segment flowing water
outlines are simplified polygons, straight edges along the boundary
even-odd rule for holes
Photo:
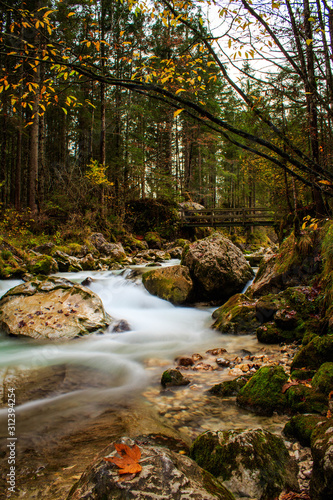
[[[112,408],[128,408],[140,401],[139,419],[145,419],[150,410],[156,412],[163,421],[192,438],[203,430],[236,427],[253,427],[259,424],[275,430],[281,427],[281,418],[266,419],[253,416],[237,408],[233,400],[221,401],[206,395],[205,390],[210,386],[228,376],[228,370],[186,372],[192,382],[190,386],[174,390],[161,391],[160,381],[161,373],[168,367],[175,366],[175,356],[199,353],[216,368],[215,358],[206,353],[207,349],[224,347],[230,355],[237,355],[243,349],[256,353],[262,348],[253,335],[241,336],[223,335],[210,329],[212,308],[177,307],[149,294],[142,285],[140,278],[129,279],[131,270],[120,272],[86,272],[62,275],[78,283],[89,275],[93,278],[90,288],[100,296],[108,313],[116,320],[126,320],[130,326],[130,331],[112,334],[112,325],[103,333],[60,344],[30,342],[0,336],[0,371],[5,378],[6,387],[19,380],[16,413],[20,434],[29,443],[39,439],[66,435]],[[7,412],[5,408],[0,411],[1,437],[5,435]],[[20,282],[9,281],[0,283],[2,293]]]

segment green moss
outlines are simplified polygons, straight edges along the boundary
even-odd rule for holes
[[[295,415],[286,423],[283,432],[288,438],[293,438],[300,442],[301,445],[304,446],[309,447],[311,443],[311,437],[314,430],[318,422],[322,421],[324,418],[317,415]]]
[[[293,360],[291,367],[292,370],[299,368],[305,367],[311,369],[318,369],[323,363],[328,362],[333,362],[333,335],[326,335],[321,337],[319,336],[314,337],[307,345],[303,346],[299,352],[296,355]]]
[[[259,323],[256,317],[255,303],[250,300],[245,294],[237,294],[233,296],[224,304],[219,308],[213,312],[213,316],[216,320],[212,327],[213,328],[225,333],[241,334],[254,332]]]
[[[327,362],[322,365],[314,376],[312,380],[312,386],[318,391],[328,396],[331,391],[333,391],[333,362]]]
[[[190,381],[184,377],[180,371],[176,369],[169,369],[165,371],[164,371],[161,378],[161,384],[163,387],[180,386],[187,385],[191,382]]]
[[[194,442],[190,450],[190,456],[203,468],[222,481],[229,481],[233,475],[238,476],[240,470],[247,470],[250,478],[255,477],[263,490],[261,499],[270,500],[278,495],[289,480],[290,457],[287,450],[281,438],[261,429],[247,431],[237,430],[213,432],[209,431],[199,436]]]
[[[291,373],[290,378],[294,380],[308,380],[312,379],[312,378],[315,373],[315,371],[314,370],[300,369],[298,370],[293,370]]]
[[[239,392],[241,388],[245,386],[249,379],[251,375],[243,375],[231,380],[227,381],[214,385],[208,392],[211,394],[222,397],[236,396]]]
[[[36,274],[47,275],[56,272],[58,270],[54,260],[51,256],[46,255],[42,255],[44,256],[34,258],[29,262],[28,267],[29,272]]]
[[[318,392],[313,388],[301,384],[299,385],[290,387],[286,392],[286,394],[288,409],[291,413],[311,413],[326,414],[328,409],[327,402],[327,398],[325,395]]]
[[[237,401],[239,405],[263,415],[272,415],[275,411],[280,412],[284,412],[286,408],[286,396],[282,392],[282,388],[288,378],[282,367],[278,366],[264,366],[257,371],[240,391],[237,396]]]

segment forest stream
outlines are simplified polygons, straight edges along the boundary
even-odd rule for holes
[[[108,313],[116,320],[127,320],[131,330],[112,334],[112,324],[104,334],[96,334],[65,343],[39,343],[0,336],[0,368],[4,382],[1,390],[6,391],[12,384],[16,387],[17,493],[10,498],[36,498],[65,499],[71,486],[99,451],[117,437],[125,435],[133,436],[155,432],[182,438],[187,445],[199,434],[209,429],[252,428],[260,426],[275,432],[280,432],[287,418],[279,416],[259,417],[237,407],[234,398],[222,399],[206,394],[207,389],[216,383],[232,378],[229,368],[220,368],[216,363],[216,356],[206,351],[221,348],[226,349],[229,358],[250,354],[278,355],[279,346],[262,346],[253,335],[225,335],[210,329],[212,308],[204,307],[178,307],[151,295],[144,289],[139,276],[134,277],[131,269],[120,271],[65,273],[60,275],[79,283],[88,276],[93,278],[90,288],[100,296]],[[203,363],[211,365],[211,370],[189,369],[183,372],[192,382],[188,386],[163,390],[160,384],[161,374],[167,368],[176,366],[175,357],[182,355],[190,355],[198,352],[203,358]],[[0,411],[0,426],[2,471],[6,463],[7,409],[3,407]],[[1,294],[19,282],[13,281],[1,282]],[[171,260],[168,265],[177,263]]]

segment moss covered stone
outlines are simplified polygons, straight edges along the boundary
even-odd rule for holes
[[[240,391],[237,396],[237,403],[241,406],[263,415],[272,415],[274,411],[280,412],[284,412],[286,408],[286,396],[282,392],[283,385],[287,382],[288,377],[281,366],[264,366],[259,369],[250,379],[244,387]]]
[[[208,392],[211,394],[222,397],[236,396],[239,392],[241,388],[245,386],[249,379],[251,375],[242,375],[232,380],[225,381],[221,383],[214,385]]]
[[[294,380],[308,380],[312,379],[315,373],[315,370],[301,369],[296,369],[298,370],[293,370],[290,375],[290,378]]]
[[[149,232],[145,234],[145,240],[147,243],[149,248],[152,249],[161,249],[163,244],[163,241],[160,235],[156,232]]]
[[[328,500],[333,498],[333,418],[329,418],[317,424],[311,435],[311,451],[313,459],[313,466],[312,475],[310,483],[310,494],[312,500]]]
[[[40,275],[47,275],[52,274],[58,272],[58,266],[56,260],[50,256],[46,255],[40,255],[42,256],[37,256],[30,259],[28,265],[28,269],[30,273]]]
[[[162,268],[147,272],[142,275],[142,281],[144,286],[148,292],[161,298],[167,300],[176,305],[180,305],[191,301],[193,290],[193,283],[187,267],[178,265],[176,266],[171,266]]]
[[[216,320],[212,327],[213,328],[222,332],[222,333],[241,334],[253,334],[260,323],[256,317],[255,302],[251,301],[245,294],[236,294],[229,299],[226,303],[213,312],[213,316]]]
[[[202,467],[219,479],[237,498],[244,497],[249,497],[261,500],[271,500],[277,497],[284,488],[288,487],[292,489],[297,488],[296,468],[281,438],[263,429],[254,429],[245,431],[241,429],[227,431],[209,431],[199,436],[194,442],[190,451],[191,457]]]
[[[190,380],[184,377],[182,373],[179,370],[175,369],[169,369],[165,371],[164,371],[161,378],[161,384],[163,387],[180,386],[188,385],[190,382]]]
[[[322,365],[314,376],[312,380],[312,385],[315,389],[328,396],[331,391],[333,391],[333,362],[327,362]]]
[[[328,362],[333,362],[333,335],[326,335],[321,337],[319,336],[314,337],[313,340],[306,345],[302,347],[300,351],[296,355],[293,360],[291,367],[292,370],[305,367],[311,369],[318,369],[323,363]]]
[[[313,387],[308,387],[302,384],[298,384],[300,385],[290,387],[286,392],[286,397],[287,401],[288,411],[292,413],[313,413],[325,415],[328,409],[328,405],[327,396],[317,391]]]
[[[266,323],[257,328],[256,333],[258,341],[267,344],[277,344],[282,342],[285,343],[292,343],[296,340],[301,340],[303,333],[303,328],[298,328],[294,330],[285,330],[278,327],[275,322],[269,322],[271,323]]]
[[[291,418],[285,425],[283,432],[287,438],[293,438],[300,442],[302,446],[310,447],[311,441],[311,436],[316,426],[319,422],[323,421],[323,417],[316,415],[309,414],[307,415],[296,415]]]

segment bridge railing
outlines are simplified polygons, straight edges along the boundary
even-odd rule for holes
[[[183,225],[188,226],[238,226],[273,225],[275,221],[275,214],[272,210],[264,208],[239,208],[235,209],[201,209],[183,210],[181,218]]]

